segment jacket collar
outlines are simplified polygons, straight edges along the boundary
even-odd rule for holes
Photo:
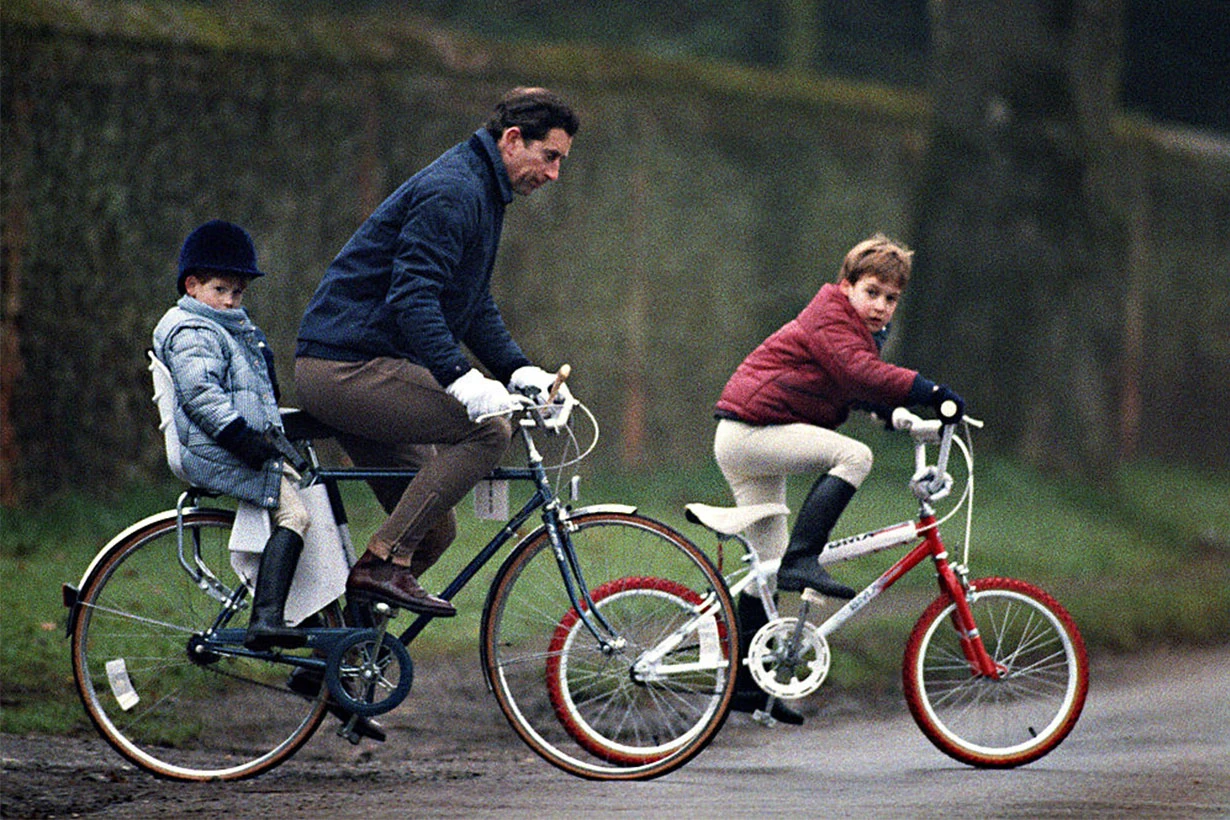
[[[502,199],[506,205],[512,202],[513,196],[513,191],[496,141],[485,128],[479,128],[471,138],[471,143],[481,156],[485,157],[493,169]]]
[[[176,306],[188,313],[214,321],[228,330],[237,332],[251,330],[253,326],[246,310],[241,308],[219,310],[211,307],[189,295],[184,295],[179,300]]]

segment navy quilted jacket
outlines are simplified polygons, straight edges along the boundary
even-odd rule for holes
[[[372,213],[333,260],[306,309],[300,329],[296,355],[339,361],[366,361],[379,357],[403,358],[425,366],[444,388],[472,367],[461,347],[466,347],[503,383],[515,369],[530,363],[508,332],[489,288],[506,206],[513,194],[496,142],[481,128],[467,141],[457,145],[405,182]]]

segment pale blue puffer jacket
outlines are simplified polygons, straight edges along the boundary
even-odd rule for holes
[[[223,493],[272,510],[277,506],[282,467],[281,458],[269,459],[260,470],[252,469],[215,440],[220,431],[240,417],[257,433],[282,424],[271,376],[264,351],[265,337],[242,309],[216,310],[186,294],[162,317],[153,333],[154,354],[169,368],[175,387],[175,427],[182,449],[183,469],[194,486]]]

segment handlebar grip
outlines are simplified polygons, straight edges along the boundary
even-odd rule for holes
[[[895,407],[892,412],[891,419],[892,425],[895,430],[905,431],[911,429],[914,422],[921,419],[904,407]]]

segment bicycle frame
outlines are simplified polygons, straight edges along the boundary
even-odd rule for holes
[[[568,596],[587,629],[605,651],[611,648],[613,642],[602,634],[613,635],[615,631],[594,605],[563,524],[567,519],[559,499],[552,487],[528,426],[522,425],[518,431],[527,449],[529,467],[497,467],[486,477],[490,481],[531,481],[535,490],[526,502],[473,558],[459,572],[439,595],[450,602],[498,552],[505,545],[517,535],[520,528],[538,510],[542,509],[542,519],[548,533]],[[355,468],[333,469],[315,467],[315,456],[312,452],[314,476],[328,485],[330,501],[339,522],[345,521],[345,513],[337,487],[338,482],[387,478],[412,479],[419,471],[414,468]],[[409,645],[435,617],[419,614],[397,638],[405,645]],[[576,513],[595,511],[600,507],[587,507]]]
[[[948,560],[948,552],[939,535],[935,514],[923,514],[916,524],[905,522],[880,533],[889,535],[910,525],[923,540],[897,561],[862,591],[825,620],[818,628],[820,635],[826,638],[842,626],[868,604],[890,588],[895,582],[929,558],[933,559],[940,589],[952,599],[956,608],[953,616],[958,630],[963,651],[975,674],[997,679],[1000,671],[984,647],[967,600],[969,589],[965,567],[954,568]],[[859,555],[893,547],[913,540],[914,533],[907,539],[895,540],[836,560],[847,560]],[[874,540],[878,533],[870,533],[862,537]],[[839,550],[841,542],[833,547]]]
[[[969,606],[968,569],[962,564],[955,565],[948,560],[948,551],[939,534],[939,523],[930,504],[931,497],[921,497],[918,521],[907,521],[827,543],[818,558],[822,564],[838,563],[910,543],[917,538],[923,539],[860,592],[816,627],[820,637],[826,639],[903,577],[930,557],[934,561],[940,590],[955,603],[953,617],[963,652],[975,675],[997,680],[1003,671],[986,650]],[[747,550],[744,560],[749,564],[748,572],[729,587],[732,597],[754,586],[771,618],[777,618],[776,605],[767,591],[766,575],[777,568],[760,561],[751,545],[740,535],[733,535]],[[955,425],[946,425],[940,433],[937,474],[943,478],[952,442]],[[926,439],[915,439],[916,476],[922,475],[925,467]],[[805,592],[799,622],[805,621],[809,605],[820,601],[819,595],[812,599]]]

